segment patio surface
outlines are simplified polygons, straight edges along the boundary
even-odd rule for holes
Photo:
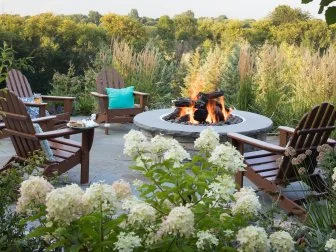
[[[95,128],[95,135],[93,145],[90,154],[90,183],[102,181],[110,184],[119,179],[123,179],[126,181],[131,182],[136,179],[142,179],[141,173],[132,170],[128,167],[133,164],[130,158],[123,154],[124,141],[123,136],[128,133],[132,129],[138,129],[134,124],[111,124],[109,135],[105,135],[103,127]],[[7,160],[15,153],[14,149],[9,138],[0,139],[0,167],[2,167]],[[63,175],[62,176],[68,183],[79,183],[80,177],[80,166],[78,165]],[[259,191],[260,200],[270,206],[271,201],[269,197],[260,192]],[[81,141],[81,134],[71,135],[71,139],[78,141]],[[267,140],[273,143],[277,141],[277,137],[268,137]],[[244,185],[254,187],[245,177],[244,179]],[[81,119],[76,116],[75,120]],[[84,187],[88,185],[83,185]]]

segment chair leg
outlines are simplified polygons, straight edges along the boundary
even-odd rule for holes
[[[105,135],[109,135],[109,127],[106,127],[105,125]]]
[[[236,184],[239,189],[243,187],[243,181],[244,173],[242,171],[238,171],[240,172],[237,172],[235,176],[235,180]]]

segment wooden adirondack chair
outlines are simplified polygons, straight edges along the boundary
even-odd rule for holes
[[[18,97],[23,98],[32,97],[33,93],[29,83],[26,77],[18,70],[13,69],[8,72],[8,76],[6,79],[7,88],[18,96]],[[50,96],[42,95],[42,100],[48,102],[59,102],[63,103],[64,107],[64,113],[57,114],[55,119],[53,121],[54,123],[53,128],[57,129],[58,128],[64,128],[66,123],[70,120],[70,116],[72,111],[72,105],[75,97],[70,97]],[[38,104],[34,103],[24,102],[26,106],[33,107],[39,107],[39,116],[46,116],[45,110],[46,112],[47,103],[42,103]]]
[[[55,172],[62,174],[78,164],[81,164],[81,183],[89,183],[89,153],[92,145],[94,134],[94,128],[90,128],[83,130],[65,128],[41,133],[36,133],[32,122],[43,123],[47,123],[52,121],[56,116],[43,117],[32,120],[29,115],[23,102],[13,93],[7,90],[0,90],[0,98],[6,98],[4,99],[0,99],[0,111],[5,112],[4,121],[4,128],[2,125],[2,130],[10,137],[16,153],[16,155],[12,157],[0,171],[11,167],[11,161],[23,162],[33,151],[41,149],[41,140],[47,139],[56,161],[52,162],[47,162],[41,166],[44,170],[45,175],[51,175]],[[82,144],[62,137],[67,136],[78,133],[82,133]]]
[[[114,68],[110,67],[111,68],[103,68],[101,72],[97,75],[96,82],[97,88],[97,92],[91,92],[92,95],[98,98],[99,106],[99,110],[97,114],[96,122],[101,123],[122,123],[133,122],[133,117],[138,114],[144,111],[147,104],[147,100],[149,94],[140,92],[134,91],[134,96],[139,99],[139,104],[135,104],[135,108],[125,109],[108,109],[108,97],[106,94],[106,88],[124,88],[125,84],[122,78],[119,74]],[[105,127],[105,134],[108,134],[108,127]]]
[[[305,202],[305,197],[301,196],[295,199],[287,197],[281,190],[291,182],[300,181],[300,176],[298,175],[297,168],[293,166],[291,161],[292,157],[285,155],[285,151],[290,147],[294,149],[297,155],[304,153],[308,150],[312,150],[312,154],[308,157],[311,162],[308,168],[306,166],[308,179],[305,183],[308,183],[313,192],[314,196],[319,197],[325,196],[327,189],[323,180],[318,172],[316,172],[316,158],[318,154],[317,147],[323,144],[328,143],[335,146],[335,141],[329,138],[330,134],[335,128],[336,111],[333,105],[328,103],[324,103],[315,107],[308,113],[303,116],[295,129],[287,127],[279,127],[280,133],[280,146],[268,143],[236,133],[228,133],[228,137],[231,138],[233,144],[242,154],[244,150],[244,144],[250,145],[262,150],[244,153],[245,162],[247,165],[246,171],[240,172],[236,175],[236,181],[240,188],[243,184],[243,176],[245,176],[260,189],[269,194],[274,200],[278,201],[279,205],[290,213],[297,215],[302,219],[306,218],[306,213],[304,209],[300,204]],[[277,160],[281,161],[279,165]]]

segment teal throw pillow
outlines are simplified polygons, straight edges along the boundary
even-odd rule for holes
[[[119,89],[111,88],[106,88],[107,96],[108,94],[109,104],[109,109],[119,109],[134,108],[134,93],[133,95],[134,89],[134,85],[129,87]]]
[[[47,140],[42,140],[40,141],[41,147],[45,155],[47,161],[51,162],[55,162],[56,160],[53,154],[49,144]],[[43,133],[43,131],[39,124],[35,123],[33,125],[36,133]]]

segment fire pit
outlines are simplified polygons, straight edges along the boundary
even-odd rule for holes
[[[220,134],[221,141],[226,141],[227,137],[226,136],[228,132],[235,132],[240,133],[262,140],[266,140],[266,134],[271,128],[273,124],[269,118],[261,115],[249,112],[236,110],[232,110],[231,114],[235,117],[239,118],[239,123],[227,125],[222,125],[214,124],[210,125],[204,124],[198,124],[194,125],[190,124],[184,124],[176,123],[164,120],[163,118],[173,113],[176,109],[173,108],[169,109],[163,109],[147,111],[139,114],[134,117],[134,124],[138,126],[143,132],[153,136],[157,134],[163,134],[172,136],[188,148],[192,148],[191,145],[198,136],[199,138],[199,133],[206,128],[210,126]]]

